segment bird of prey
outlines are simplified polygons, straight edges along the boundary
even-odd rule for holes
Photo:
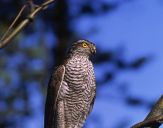
[[[72,44],[72,46],[69,50],[67,55],[63,63],[64,64],[59,65],[53,73],[49,82],[48,86],[46,102],[45,107],[45,111],[44,128],[82,128],[86,119],[88,115],[92,109],[93,106],[96,93],[96,85],[93,65],[89,57],[95,53],[96,53],[96,45],[87,40],[78,40]]]

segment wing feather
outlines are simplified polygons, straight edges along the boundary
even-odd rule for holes
[[[44,128],[55,128],[55,117],[56,105],[58,98],[59,92],[62,85],[63,78],[64,78],[65,71],[65,67],[66,66],[62,65],[58,67],[57,67],[55,72],[52,75],[48,85],[47,95],[46,99],[45,110],[44,125]]]
[[[94,103],[96,96],[96,87],[92,87],[91,96],[92,99],[90,103],[90,106],[88,114],[92,111],[94,104]]]

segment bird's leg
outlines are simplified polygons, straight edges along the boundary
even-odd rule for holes
[[[58,101],[57,110],[57,128],[65,128],[65,118],[64,107],[64,103],[61,99],[61,101]]]

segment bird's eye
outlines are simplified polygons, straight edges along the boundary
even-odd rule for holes
[[[83,48],[87,48],[88,47],[87,43],[83,42],[82,45]]]

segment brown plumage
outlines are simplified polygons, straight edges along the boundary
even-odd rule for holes
[[[81,128],[83,125],[85,121],[93,106],[95,97],[96,90],[95,77],[92,63],[89,58],[92,54],[96,52],[96,48],[94,44],[86,40],[79,40],[73,44],[63,64],[56,68],[55,72],[53,73],[48,86],[46,103],[45,108],[45,118],[44,127],[47,128]]]

